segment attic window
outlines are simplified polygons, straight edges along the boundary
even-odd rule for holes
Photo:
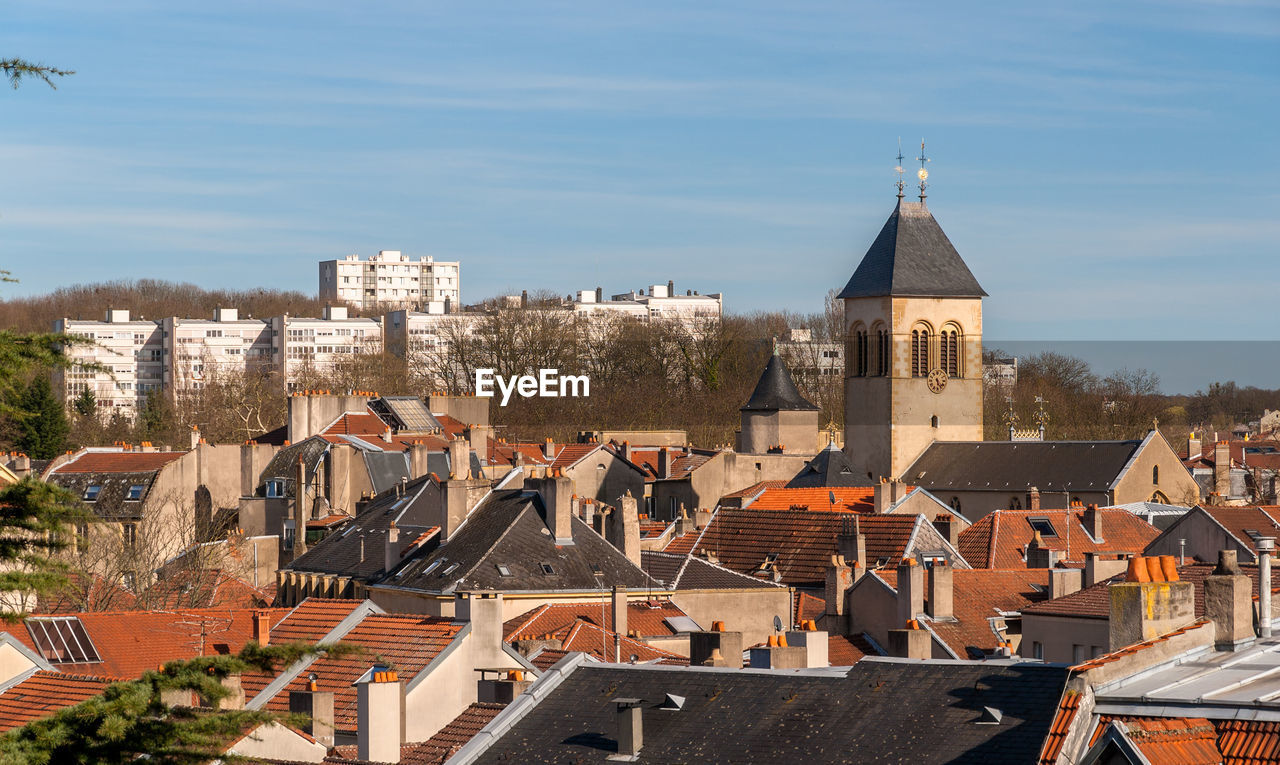
[[[1053,525],[1047,517],[1033,517],[1027,520],[1032,529],[1039,532],[1042,537],[1058,537],[1057,533]]]
[[[79,663],[100,662],[101,658],[89,638],[79,617],[34,617],[26,619],[26,627],[42,657],[52,663]]]
[[[459,568],[460,564],[455,562],[447,567],[442,573],[443,576],[446,576],[452,573]]]
[[[551,565],[547,563],[541,563],[541,568],[544,574],[550,575],[554,575],[555,571]]]
[[[427,567],[423,572],[424,575],[428,575],[430,574],[443,563],[443,559],[438,559],[427,566]]]
[[[280,480],[270,480],[266,482],[265,492],[265,496],[269,498],[277,498],[284,497],[284,481]]]
[[[96,501],[100,493],[102,486],[94,484],[87,487],[86,488],[83,495],[83,500],[90,502]]]
[[[776,564],[779,557],[779,553],[771,553],[766,555],[765,560],[765,565]]]
[[[509,567],[503,564],[495,564],[498,572],[500,576],[505,577],[509,577],[513,575]]]
[[[145,490],[145,485],[137,484],[130,486],[126,498],[127,501],[139,501],[142,497],[143,493]]]

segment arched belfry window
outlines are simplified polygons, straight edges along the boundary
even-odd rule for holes
[[[951,377],[960,377],[963,373],[961,354],[962,344],[962,334],[956,324],[949,324],[943,327],[939,340],[939,366]]]
[[[889,334],[886,328],[882,325],[877,325],[873,330],[875,341],[875,357],[874,374],[881,376],[887,376],[889,373],[889,361],[890,355]]]
[[[846,363],[850,372],[850,376],[863,377],[868,375],[869,353],[869,337],[865,327],[860,322],[852,329],[848,345]]]
[[[911,376],[916,377],[923,377],[929,374],[931,330],[925,325],[919,325],[911,331]]]

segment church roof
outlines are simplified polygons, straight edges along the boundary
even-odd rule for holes
[[[987,295],[975,278],[923,202],[900,201],[839,296],[843,298],[894,296],[966,297],[983,297]]]
[[[775,353],[768,362],[749,400],[740,410],[746,411],[817,410],[816,406],[804,398],[797,389],[782,359]]]
[[[812,459],[786,484],[786,488],[849,487],[870,486],[871,482],[864,473],[860,476],[843,452],[832,442]]]

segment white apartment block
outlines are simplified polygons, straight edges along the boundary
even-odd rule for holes
[[[65,318],[55,322],[54,332],[82,338],[88,342],[74,344],[66,351],[73,359],[100,367],[93,370],[73,367],[55,372],[55,387],[63,389],[67,402],[72,401],[86,390],[93,392],[100,414],[117,412],[131,420],[153,390],[161,390],[164,382],[164,345],[159,322],[138,320],[132,322],[126,310],[107,310],[106,321],[87,321]]]
[[[723,298],[721,292],[704,295],[689,289],[684,295],[677,294],[672,281],[665,285],[652,285],[645,291],[614,294],[605,302],[601,288],[591,291],[578,291],[575,299],[568,303],[571,311],[585,314],[589,317],[604,315],[621,315],[644,321],[659,319],[676,319],[685,321],[702,317],[717,317],[722,314]]]
[[[379,352],[383,346],[382,318],[348,318],[346,306],[327,306],[322,319],[284,316],[271,319],[272,334],[277,338],[279,368],[287,384],[293,382],[304,372],[325,373],[354,354]]]
[[[239,317],[237,309],[218,308],[212,320],[169,317],[160,322],[165,343],[165,383],[168,390],[179,394],[200,389],[209,381],[224,375],[243,374],[248,368],[269,371],[275,363],[276,351],[269,321]]]
[[[437,261],[431,256],[421,257],[416,261],[399,251],[384,250],[364,261],[354,254],[340,260],[321,261],[319,265],[319,296],[321,300],[352,305],[368,312],[399,308],[435,313],[454,312],[460,304],[460,263],[456,261]]]

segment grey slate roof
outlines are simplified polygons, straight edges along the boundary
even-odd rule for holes
[[[313,475],[319,462],[329,447],[329,443],[321,437],[313,436],[280,449],[267,464],[258,479],[258,488],[270,480],[283,480],[285,484],[285,496],[294,497],[294,485],[296,478],[296,466],[300,456],[303,460],[308,475]]]
[[[830,443],[811,460],[786,484],[784,488],[858,487],[872,485],[865,475],[859,476],[845,454],[834,443]]]
[[[740,410],[747,411],[814,410],[819,408],[802,396],[796,387],[781,357],[775,353],[770,358],[749,400]]]
[[[986,295],[925,204],[900,201],[839,296],[845,298],[892,296],[982,297]]]
[[[1025,491],[1034,486],[1041,492],[1104,491],[1116,480],[1142,443],[1138,440],[1117,441],[934,442],[901,476],[903,481],[923,487],[932,492],[943,489],[981,491]]]
[[[616,698],[642,699],[643,745],[636,761],[644,763],[917,763],[1034,763],[1052,723],[1068,676],[1066,668],[1047,665],[903,661],[869,657],[848,669],[847,675],[580,664],[478,756],[477,763],[524,762],[555,763],[603,762],[617,751]],[[684,697],[680,710],[659,710],[667,694]],[[981,724],[986,706],[1001,711],[999,723]]]
[[[733,589],[777,589],[784,585],[743,574],[689,554],[680,554],[657,551],[641,551],[642,566],[647,573],[670,590]]]
[[[119,521],[140,520],[143,516],[143,505],[151,491],[151,486],[159,474],[159,470],[134,472],[54,473],[47,478],[48,482],[63,487],[82,499],[87,488],[93,484],[100,487],[96,500],[84,503],[85,507],[104,520]],[[144,486],[140,501],[127,500],[129,489],[135,485]]]
[[[408,457],[405,452],[393,451],[389,452],[365,450],[361,453],[375,493],[379,494],[394,487],[410,475],[409,470]]]
[[[508,490],[495,492],[469,515],[466,521],[449,540],[429,554],[407,563],[383,584],[429,592],[452,592],[470,590],[521,591],[596,591],[616,585],[643,589],[659,587],[657,583],[575,515],[571,523],[574,545],[557,545],[550,533],[540,495],[534,492]],[[505,566],[511,575],[504,577],[497,566]],[[552,567],[549,574],[543,568],[543,563]],[[595,566],[602,576],[596,576]]]
[[[358,515],[340,530],[326,537],[308,549],[306,553],[288,564],[285,569],[347,576],[366,582],[378,579],[385,574],[385,546],[390,523],[394,520],[399,531],[398,545],[402,551],[434,525],[439,513],[440,496],[437,485],[428,475],[407,483],[404,496],[397,496],[394,490],[376,498]],[[424,549],[433,549],[434,541]]]

